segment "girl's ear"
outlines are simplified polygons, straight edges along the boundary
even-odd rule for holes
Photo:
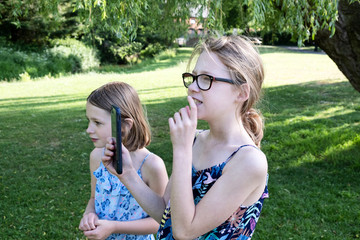
[[[133,125],[133,119],[129,118],[126,118],[122,121],[124,121],[122,127],[123,129],[124,127],[125,132],[129,132]]]
[[[236,100],[239,102],[245,102],[249,97],[250,92],[250,88],[248,84],[246,83],[244,84],[242,84],[239,88],[238,94]]]

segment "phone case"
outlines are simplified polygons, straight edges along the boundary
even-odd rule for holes
[[[113,105],[112,113],[112,117],[111,121],[112,125],[112,137],[116,139],[116,148],[113,160],[113,165],[117,173],[120,174],[122,173],[122,144],[121,125],[121,112],[119,107]]]

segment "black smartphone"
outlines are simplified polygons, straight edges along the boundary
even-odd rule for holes
[[[121,124],[121,112],[119,107],[114,105],[112,106],[111,117],[112,137],[116,139],[116,149],[114,153],[113,161],[113,165],[117,173],[120,174],[122,173],[122,143]]]

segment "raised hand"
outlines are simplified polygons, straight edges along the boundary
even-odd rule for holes
[[[113,159],[112,158],[114,155],[116,139],[110,137],[107,139],[107,143],[104,149],[104,153],[102,157],[102,161],[103,161],[105,167],[107,168],[110,173],[116,176],[120,179],[128,172],[134,170],[135,170],[132,164],[131,156],[130,156],[129,152],[126,147],[122,144],[122,158],[123,166],[122,164],[123,169],[123,173],[122,174],[118,174],[115,169],[112,163]]]
[[[169,123],[171,139],[174,148],[180,147],[180,148],[192,146],[192,144],[196,129],[197,125],[197,108],[195,102],[189,95],[187,99],[190,105],[180,109],[179,112],[176,112],[173,117],[169,119]]]

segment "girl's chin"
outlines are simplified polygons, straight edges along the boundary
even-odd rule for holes
[[[105,147],[105,144],[103,142],[97,141],[98,142],[94,142],[94,147],[97,148],[101,148]]]

